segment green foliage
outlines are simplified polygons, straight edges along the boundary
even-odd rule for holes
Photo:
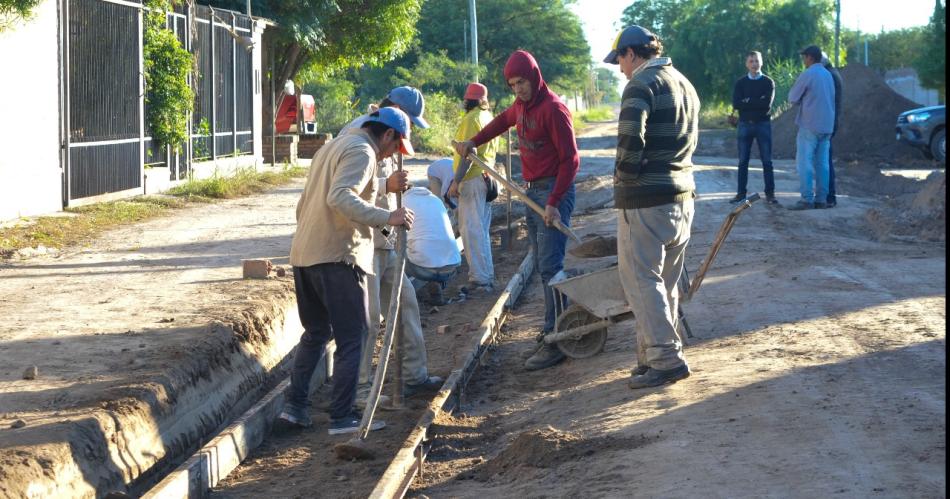
[[[311,66],[328,75],[349,68],[364,65],[380,65],[405,52],[413,40],[422,0],[253,0],[252,14],[275,20],[279,27],[276,32],[278,37],[278,65],[288,63],[303,68]],[[212,6],[245,11],[246,2],[242,0],[216,0],[209,2]],[[296,48],[302,50],[300,59],[295,62],[288,54]],[[288,75],[293,78],[295,71]]]
[[[945,71],[946,55],[946,17],[945,7],[940,0],[935,0],[935,8],[929,24],[926,28],[922,45],[922,49],[917,52],[917,57],[914,61],[914,65],[924,86],[937,89],[942,99],[946,97],[946,75]]]
[[[800,73],[804,70],[804,66],[800,59],[786,59],[778,60],[762,70],[771,77],[775,83],[775,97],[773,107],[773,117],[777,117],[789,108],[788,95],[790,90]]]
[[[0,33],[20,20],[27,20],[31,18],[34,10],[43,0],[0,0]]]
[[[833,46],[832,14],[834,9],[831,0],[756,0],[745,2],[736,2],[732,0],[665,0],[651,2],[639,1],[627,8],[623,21],[624,25],[640,24],[649,29],[656,29],[662,40],[667,54],[673,58],[674,65],[690,79],[703,101],[724,101],[730,98],[734,81],[745,72],[744,61],[748,50],[760,50],[767,68],[772,60],[798,59],[798,50],[814,43],[829,52]]]
[[[532,0],[480,0],[477,5],[479,42],[479,64],[485,68],[479,68],[479,80],[488,87],[490,99],[495,100],[510,93],[502,73],[505,62],[513,51],[522,48],[532,53],[538,61],[545,79],[554,91],[561,92],[585,89],[589,81],[590,51],[579,20],[567,7],[567,2],[563,0],[540,2]],[[463,30],[468,17],[468,2],[464,0],[426,0],[421,12],[417,47],[424,52],[434,52],[436,48],[444,50],[447,57],[457,62],[470,61],[470,49],[464,46]],[[408,67],[415,66],[415,61],[411,60],[406,64],[399,64]]]
[[[699,118],[699,125],[701,130],[712,129],[722,129],[731,128],[727,120],[728,116],[733,113],[731,103],[723,102],[716,102],[712,103],[703,103],[700,109]]]
[[[598,104],[611,103],[619,103],[621,98],[618,88],[620,81],[617,71],[601,67],[594,69],[595,86],[598,93],[595,97],[594,101]]]
[[[355,97],[356,85],[353,81],[342,76],[327,76],[311,71],[306,71],[297,76],[302,85],[303,93],[313,95],[315,100],[317,125],[321,132],[327,132],[337,135],[342,127],[364,112],[364,106],[361,106],[360,99]]]
[[[610,107],[604,106],[599,106],[582,111],[573,113],[572,114],[573,126],[575,130],[575,133],[586,128],[589,123],[612,121],[615,117],[613,112]]]
[[[145,65],[146,99],[146,116],[152,137],[159,144],[172,146],[176,151],[188,140],[188,117],[194,106],[194,93],[188,83],[188,77],[193,64],[192,56],[181,44],[174,33],[166,28],[166,12],[173,10],[170,0],[147,0],[144,19],[143,50]]]
[[[875,34],[864,34],[849,30],[842,30],[842,42],[849,57],[849,62],[864,62],[865,39],[868,43],[868,66],[882,72],[887,70],[909,66],[913,61],[913,54],[919,53],[924,43],[925,33],[925,28],[921,27],[910,28],[883,32]]]
[[[463,115],[462,101],[460,97],[454,97],[439,93],[430,93],[425,95],[426,101],[425,119],[431,124],[429,129],[413,128],[412,138],[414,147],[417,151],[444,154],[452,153],[451,142],[455,135]]]
[[[252,168],[240,168],[233,175],[227,176],[219,175],[217,170],[211,178],[196,180],[189,180],[184,183],[169,190],[167,194],[195,201],[205,201],[211,199],[227,199],[265,191],[275,186],[285,184],[295,177],[300,177],[306,174],[306,168],[296,167],[288,167],[278,171],[272,171],[258,172]]]

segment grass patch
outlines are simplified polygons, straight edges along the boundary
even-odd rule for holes
[[[700,110],[699,121],[700,129],[727,129],[734,128],[728,123],[727,118],[732,112],[732,108],[731,103],[720,102],[718,103],[704,103]]]
[[[99,203],[64,210],[66,215],[39,217],[14,226],[0,229],[0,258],[9,258],[21,249],[42,246],[59,249],[85,243],[109,229],[153,218],[196,202],[209,202],[219,199],[232,198],[265,191],[271,188],[288,183],[291,179],[305,175],[308,169],[300,167],[286,167],[279,171],[256,172],[249,169],[240,170],[232,177],[215,176],[209,179],[188,181],[170,190],[167,195],[149,196],[138,196],[123,200]]]
[[[573,126],[576,132],[581,131],[587,127],[589,123],[609,121],[614,119],[613,113],[610,107],[602,106],[574,113],[572,113]]]

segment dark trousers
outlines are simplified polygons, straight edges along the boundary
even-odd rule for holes
[[[765,184],[765,194],[773,197],[775,192],[773,167],[771,154],[772,146],[770,120],[762,122],[740,122],[737,127],[737,141],[739,158],[738,169],[738,185],[737,194],[743,196],[747,193],[748,169],[753,141],[757,142],[759,153],[763,168],[763,173]]]
[[[833,142],[834,134],[832,134],[832,138],[830,142],[829,149],[829,156],[828,160],[829,168],[829,189],[827,199],[827,204],[836,204],[835,174],[833,162]]]
[[[297,346],[291,377],[291,383],[288,401],[298,407],[305,408],[310,406],[309,396],[311,379],[330,339],[335,339],[334,372],[332,378],[332,400],[329,411],[331,419],[344,418],[352,413],[356,394],[359,365],[364,335],[369,323],[368,300],[365,274],[356,267],[343,263],[330,263],[304,267],[294,267],[295,287],[299,316],[305,330]]]

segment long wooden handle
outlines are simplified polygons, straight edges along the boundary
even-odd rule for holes
[[[466,158],[475,163],[487,173],[503,185],[518,197],[524,201],[528,207],[542,217],[545,217],[545,210],[532,199],[522,189],[489,166],[480,158],[471,152]],[[577,243],[581,242],[580,238],[568,227],[563,224],[560,219],[555,219],[553,224],[555,228],[570,238]]]
[[[758,193],[754,193],[744,199],[740,204],[729,213],[721,226],[713,243],[709,253],[690,285],[686,298],[689,301],[702,284],[705,275],[719,251],[740,213],[751,206],[752,204],[760,199]]]

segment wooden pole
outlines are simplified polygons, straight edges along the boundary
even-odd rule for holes
[[[402,370],[403,342],[403,320],[400,312],[399,319],[395,325],[394,374],[392,405],[395,409],[403,407],[403,374]],[[396,243],[400,261],[397,265],[397,273],[394,278],[394,282],[398,282],[399,290],[403,287],[404,272],[407,248],[406,233],[405,227],[401,225],[398,229]],[[403,153],[397,153],[397,172],[403,172]],[[396,195],[396,203],[397,209],[402,208],[402,192],[398,191]],[[402,313],[401,301],[397,305]]]

